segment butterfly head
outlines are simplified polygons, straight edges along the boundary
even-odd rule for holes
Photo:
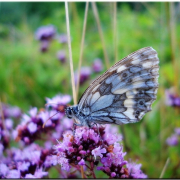
[[[68,118],[73,118],[75,115],[76,117],[76,115],[78,112],[78,106],[70,106],[65,109],[65,113]]]

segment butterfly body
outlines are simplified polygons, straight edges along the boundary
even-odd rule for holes
[[[91,126],[95,123],[100,124],[121,124],[134,123],[140,121],[147,111],[151,111],[151,106],[156,97],[158,86],[158,77],[159,65],[158,67],[159,60],[157,56],[157,52],[151,47],[147,47],[139,50],[129,55],[120,61],[118,62],[93,82],[91,84],[86,90],[80,99],[77,106],[71,106],[66,109],[66,115],[70,118],[74,118],[78,122],[79,126]]]

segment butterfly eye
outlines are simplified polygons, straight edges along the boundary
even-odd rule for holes
[[[72,118],[72,108],[67,108],[66,111],[65,111],[68,118]]]
[[[70,109],[68,112],[69,115],[72,115],[72,113]]]

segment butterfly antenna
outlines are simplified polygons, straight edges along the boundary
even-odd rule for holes
[[[55,116],[55,115],[59,113],[58,111],[57,113],[56,113],[47,119],[44,123],[42,127],[44,128],[48,120]]]

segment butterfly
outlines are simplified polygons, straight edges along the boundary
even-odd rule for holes
[[[109,69],[103,74],[92,82],[82,95],[77,105],[66,107],[65,112],[68,118],[72,118],[76,120],[76,125],[81,126],[86,126],[91,127],[95,124],[119,124],[135,123],[140,121],[147,112],[152,110],[151,107],[152,103],[155,101],[158,88],[159,66],[159,59],[155,50],[151,47],[145,47],[134,52],[129,55],[118,62]]]

